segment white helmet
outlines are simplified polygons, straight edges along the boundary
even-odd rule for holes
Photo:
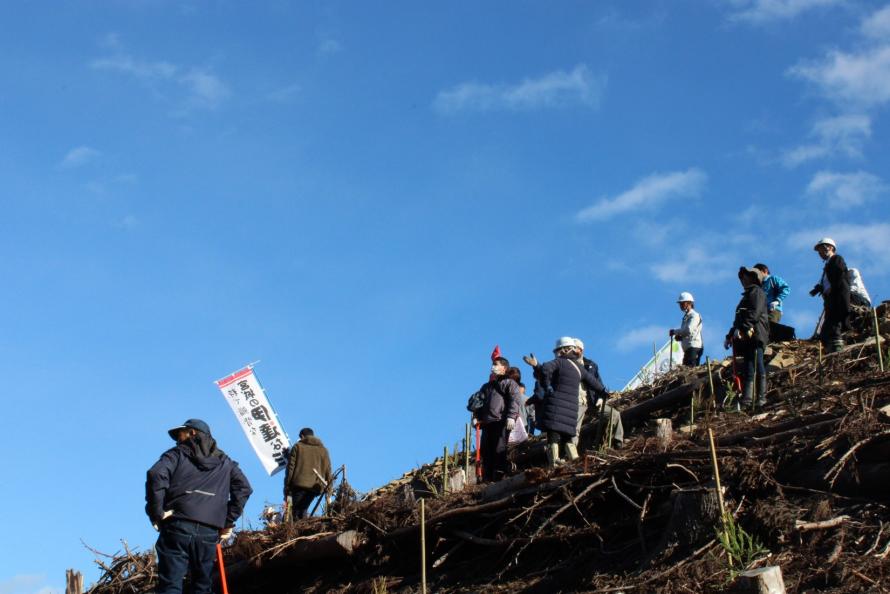
[[[571,337],[567,336],[563,336],[558,339],[555,346],[553,350],[556,351],[562,348],[567,347],[575,347],[575,339]]]
[[[823,237],[815,244],[814,249],[815,251],[821,245],[828,245],[836,249],[836,243],[832,238],[828,237]]]
[[[686,302],[694,302],[695,300],[692,294],[685,291],[680,293],[677,299],[677,303]]]
[[[574,338],[574,345],[578,348],[583,351],[584,349],[584,344],[582,340],[578,338]]]

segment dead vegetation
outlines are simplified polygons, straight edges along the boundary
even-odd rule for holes
[[[864,316],[855,322],[849,345],[842,353],[822,356],[816,343],[801,341],[774,345],[767,407],[761,412],[737,411],[730,361],[714,363],[710,378],[706,367],[679,370],[619,398],[628,442],[623,450],[603,449],[592,422],[582,431],[583,458],[552,471],[545,470],[543,444],[536,438],[511,452],[518,474],[502,482],[442,495],[442,471],[438,463],[427,465],[357,501],[347,497],[332,506],[332,514],[242,534],[225,554],[231,592],[272,594],[298,592],[420,592],[420,570],[418,497],[426,497],[426,533],[429,592],[732,592],[738,571],[768,565],[780,565],[788,593],[887,592],[890,542],[890,372],[880,372],[871,325]],[[150,556],[127,552],[102,566],[105,573],[90,594],[147,592],[154,578]],[[708,443],[709,428],[715,433],[725,505],[733,530],[724,529]],[[655,437],[655,418],[670,418],[674,431],[669,443]],[[890,330],[890,310],[885,304],[878,309],[885,341]]]

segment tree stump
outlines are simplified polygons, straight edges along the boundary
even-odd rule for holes
[[[83,577],[81,573],[69,568],[66,572],[66,587],[65,594],[83,594]]]
[[[672,439],[672,424],[671,419],[664,418],[656,419],[656,437],[658,442],[658,446],[661,451],[666,451],[670,444]]]
[[[738,583],[736,590],[739,594],[786,594],[781,569],[778,565],[744,571],[739,574]]]

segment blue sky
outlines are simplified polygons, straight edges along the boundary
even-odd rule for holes
[[[192,416],[206,419],[222,447],[240,462],[256,489],[245,516],[256,526],[263,501],[280,501],[280,477],[267,478],[212,381],[252,361],[290,436],[311,425],[359,490],[368,490],[439,454],[462,437],[466,398],[485,378],[495,343],[516,363],[529,350],[544,356],[561,334],[582,337],[610,387],[621,388],[681,316],[674,301],[681,289],[693,292],[705,324],[706,354],[717,357],[740,290],[734,275],[739,265],[763,261],[793,285],[785,319],[810,334],[820,305],[806,294],[822,268],[811,244],[828,233],[879,300],[890,291],[890,117],[890,4],[849,0],[706,0],[630,2],[369,3],[111,1],[5,3],[0,20],[0,193],[4,206],[1,271],[8,284],[0,354],[8,395],[0,468],[4,486],[2,524],[9,543],[0,561],[0,594],[61,592],[65,567],[80,568],[91,582],[98,574],[80,540],[102,551],[150,547],[155,536],[143,512],[144,472],[171,443],[164,430]]]

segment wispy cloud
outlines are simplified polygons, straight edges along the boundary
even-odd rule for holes
[[[94,60],[88,65],[95,70],[114,72],[129,76],[158,90],[165,85],[184,94],[187,108],[215,109],[231,94],[229,88],[218,76],[200,68],[186,67],[165,61],[144,61],[125,54],[120,54]]]
[[[670,251],[670,258],[657,263],[650,266],[650,270],[658,280],[669,283],[682,284],[696,283],[701,284],[713,284],[733,277],[736,273],[738,264],[730,254],[701,245],[691,245],[684,248]]]
[[[662,174],[658,173],[650,175],[640,180],[630,189],[614,197],[602,197],[595,204],[578,212],[575,218],[580,222],[584,222],[604,220],[625,212],[646,208],[651,209],[671,197],[696,197],[701,193],[707,181],[707,174],[696,168],[691,168],[686,171]]]
[[[847,223],[803,230],[792,234],[787,241],[790,247],[801,250],[811,250],[816,240],[826,236],[831,237],[837,242],[838,252],[844,256],[848,265],[868,270],[874,273],[890,274],[890,222],[876,222],[867,224]]]
[[[330,55],[339,53],[344,50],[342,43],[335,39],[331,38],[325,38],[320,40],[317,46],[317,53],[320,55]]]
[[[505,110],[518,111],[579,105],[590,108],[595,108],[599,106],[606,83],[606,77],[593,75],[586,65],[580,64],[570,71],[559,70],[544,75],[538,78],[527,78],[516,84],[486,84],[474,82],[462,83],[450,89],[440,92],[434,100],[433,107],[439,114],[451,114],[463,111],[478,111]]]
[[[818,171],[810,182],[806,190],[807,195],[825,198],[828,208],[844,209],[861,205],[880,196],[888,191],[888,186],[876,175],[862,171],[851,173],[840,173],[832,171]]]
[[[45,576],[32,574],[21,574],[0,582],[0,594],[61,594],[61,590],[57,588],[53,588],[44,585],[47,581]]]
[[[650,325],[628,331],[619,337],[615,344],[616,349],[622,352],[626,352],[638,347],[646,346],[651,348],[653,343],[662,344],[668,335],[668,326]]]
[[[873,39],[886,41],[890,36],[890,5],[888,5],[863,20],[861,27],[861,31],[865,36]]]
[[[785,152],[781,158],[786,167],[792,168],[811,160],[837,155],[841,155],[852,158],[862,157],[862,149],[865,141],[871,137],[871,119],[866,115],[860,115],[848,114],[821,120],[815,123],[810,133],[810,137],[814,138],[814,142],[801,145]]]
[[[814,83],[826,97],[842,105],[854,105],[864,107],[877,106],[890,101],[890,44],[866,49],[860,52],[847,53],[840,51],[832,51],[823,60],[795,66],[789,70],[789,74]]]
[[[94,160],[101,155],[101,152],[88,146],[83,145],[74,148],[68,151],[58,164],[59,169],[74,169],[85,165]]]
[[[793,19],[806,12],[815,9],[846,4],[848,0],[730,0],[730,4],[734,6],[735,10],[730,16],[730,20],[752,24],[758,24]]]

